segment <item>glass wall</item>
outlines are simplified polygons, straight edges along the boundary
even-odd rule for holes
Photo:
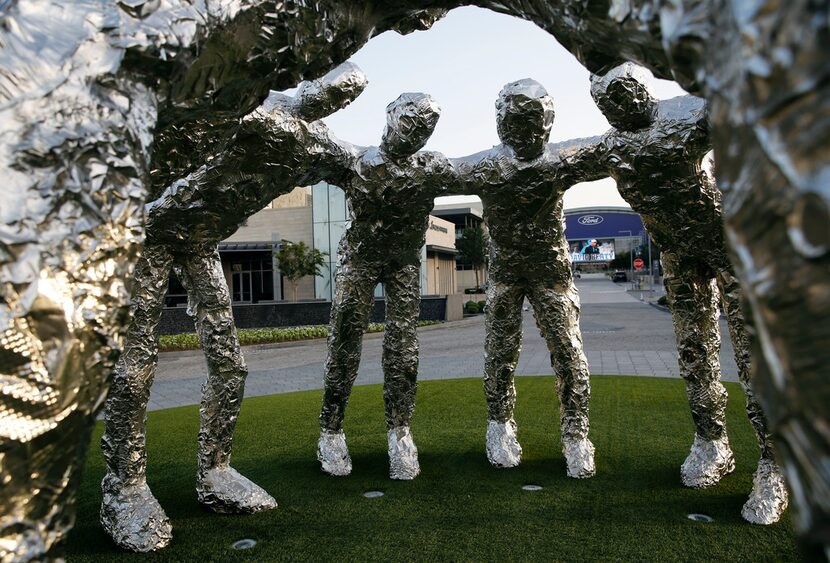
[[[315,298],[319,299],[332,300],[335,288],[334,275],[337,267],[338,255],[337,251],[340,240],[348,226],[350,221],[347,199],[343,190],[337,186],[324,182],[312,186],[312,215],[314,248],[327,253],[325,265],[321,269],[321,275],[315,278]],[[420,283],[421,293],[425,295],[427,288],[426,247],[422,247],[421,252],[421,260]],[[383,297],[385,292],[381,283],[375,289],[375,297]]]

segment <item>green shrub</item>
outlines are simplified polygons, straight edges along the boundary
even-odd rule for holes
[[[657,300],[657,304],[660,305],[668,307],[668,305],[667,296],[663,295]]]
[[[479,308],[478,303],[474,301],[470,301],[465,304],[465,312],[469,314],[476,314],[479,312]]]
[[[486,309],[486,301],[484,300],[482,300],[477,302],[479,312],[482,313],[484,313]]]
[[[321,338],[328,336],[328,325],[311,325],[305,326],[279,328],[237,329],[237,331],[241,346],[250,345],[274,343]],[[160,351],[176,351],[200,349],[199,337],[193,333],[180,334],[160,336]],[[384,323],[369,323],[366,333],[375,333],[384,331]],[[442,323],[443,321],[431,321],[419,321],[417,326],[428,326]]]

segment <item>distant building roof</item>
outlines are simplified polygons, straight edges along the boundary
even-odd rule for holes
[[[425,249],[429,252],[434,252],[454,255],[459,254],[459,251],[456,249],[437,245],[427,244]]]
[[[261,251],[271,251],[280,244],[277,242],[221,242],[218,248],[220,252],[238,252]]]
[[[598,206],[596,207],[585,207],[573,208],[564,210],[565,215],[583,214],[592,213],[620,213],[637,214],[632,208],[620,206]]]
[[[571,209],[565,212],[565,220],[566,226],[565,235],[568,240],[595,239],[627,237],[639,237],[645,231],[640,216],[629,207],[585,207],[583,208]]]

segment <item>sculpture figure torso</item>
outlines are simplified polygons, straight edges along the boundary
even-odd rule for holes
[[[363,150],[355,160],[352,172],[344,187],[349,199],[352,215],[352,221],[341,243],[341,251],[350,259],[385,263],[392,267],[420,263],[420,250],[425,242],[429,214],[434,205],[434,198],[441,193],[452,180],[452,169],[447,159],[439,153],[421,152],[397,161],[385,156],[376,146]]]
[[[491,240],[491,254],[490,275],[499,280],[539,279],[562,280],[570,275],[569,254],[564,232],[563,197],[565,191],[577,182],[595,177],[586,165],[592,162],[593,146],[597,139],[579,139],[565,143],[549,144],[541,156],[531,160],[520,160],[502,145],[466,160],[476,162],[465,173],[465,180],[476,187],[471,190],[482,198],[484,218],[488,226]]]
[[[692,254],[719,265],[725,259],[721,202],[721,195],[710,172],[702,162],[710,147],[704,101],[689,95],[660,102],[656,120],[652,125],[635,131],[612,130],[602,138],[610,175],[616,180],[619,193],[641,216],[650,235],[662,249],[672,251],[682,250],[686,255]]]

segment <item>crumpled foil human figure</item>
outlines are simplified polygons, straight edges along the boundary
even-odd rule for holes
[[[7,384],[0,387],[0,438],[4,483],[0,498],[0,560],[59,558],[74,517],[74,497],[96,413],[103,403],[126,328],[132,271],[143,235],[143,206],[150,177],[154,178],[153,199],[171,183],[197,170],[203,163],[190,161],[195,152],[163,139],[197,139],[218,145],[237,129],[219,127],[257,108],[270,90],[291,87],[305,77],[317,77],[346,59],[373,35],[392,28],[404,33],[429,27],[445,11],[414,6],[374,7],[339,1],[282,3],[239,0],[216,2],[78,0],[69,7],[29,0],[18,0],[0,5],[0,127],[3,137],[0,165],[5,179],[0,218],[0,375]]]
[[[323,402],[320,415],[321,433],[318,445],[318,458],[324,472],[334,475],[348,475],[352,468],[343,427],[346,406],[359,368],[363,336],[370,318],[376,285],[383,282],[386,295],[386,320],[383,344],[384,398],[391,479],[412,480],[420,473],[417,448],[411,433],[410,423],[415,407],[418,366],[417,322],[420,310],[420,256],[435,198],[457,184],[455,171],[443,154],[419,151],[432,134],[440,115],[440,108],[434,99],[423,93],[405,93],[387,106],[387,121],[380,146],[364,148],[352,147],[354,155],[342,172],[331,180],[345,190],[351,211],[350,224],[340,243],[326,359]]]
[[[741,291],[728,256],[724,234],[721,194],[709,169],[701,164],[710,148],[708,117],[703,100],[689,95],[658,102],[651,91],[649,74],[641,67],[627,63],[602,76],[592,75],[591,95],[614,129],[602,136],[603,157],[622,197],[639,213],[649,234],[662,250],[664,281],[675,327],[681,375],[685,380],[696,433],[690,453],[680,469],[683,482],[688,487],[711,487],[736,467],[725,427],[726,390],[720,382],[720,360],[719,303],[726,315],[742,386],[746,394],[746,410],[760,445],[761,455],[750,497],[741,511],[746,520],[759,524],[776,523],[787,505],[788,497],[782,475],[774,459],[772,441],[766,420],[753,391],[750,370],[750,344],[741,309]]]
[[[319,119],[348,104],[364,90],[367,77],[353,64],[345,63],[318,81],[302,83],[293,98],[274,92],[259,109],[241,120],[231,143],[223,143],[216,154],[199,155],[204,164],[197,172],[171,185],[158,199],[147,204],[147,239],[135,273],[131,321],[105,409],[105,433],[101,441],[108,470],[102,482],[101,524],[119,546],[136,551],[149,551],[165,547],[172,537],[171,523],[146,483],[146,410],[158,356],[158,326],[172,266],[188,293],[188,312],[194,319],[208,368],[200,410],[197,493],[200,503],[220,513],[250,513],[277,507],[275,499],[230,466],[233,432],[240,409],[247,371],[234,324],[229,291],[218,253],[218,243],[233,233],[246,218],[297,185],[313,182],[327,169],[319,141],[328,139],[324,124],[301,121]]]
[[[579,1],[478,0],[474,4],[528,19],[551,33],[592,72],[604,72],[628,59],[645,65],[661,78],[675,78],[690,92],[703,94],[709,102],[720,188],[723,192],[727,234],[737,272],[752,312],[746,323],[757,333],[754,368],[757,391],[779,445],[778,454],[793,489],[797,528],[810,548],[826,548],[830,498],[825,494],[830,478],[822,469],[830,455],[830,441],[825,434],[830,388],[824,375],[830,352],[830,334],[823,330],[830,305],[828,287],[828,196],[820,179],[827,175],[830,128],[824,118],[830,105],[826,40],[830,23],[825,2],[760,3],[749,10],[738,0],[656,2],[652,0],[614,0],[603,10],[586,10]],[[62,124],[83,113],[87,139],[96,130],[109,146],[122,146],[131,139],[107,111],[87,111],[89,91],[103,86],[117,91],[108,107],[132,113],[132,122],[141,132],[142,159],[152,141],[158,100],[159,116],[155,136],[181,128],[196,132],[209,125],[212,109],[242,115],[258,106],[269,88],[281,89],[329,70],[377,33],[393,27],[403,32],[428,27],[442,11],[463,3],[459,0],[428,2],[437,9],[423,10],[423,0],[383,3],[330,0],[291,3],[232,0],[222,3],[82,0],[70,11],[32,0],[18,0],[1,8],[3,49],[0,55],[4,177],[27,175],[38,189],[12,191],[3,201],[27,201],[25,221],[3,209],[2,315],[5,319],[27,317],[33,303],[40,284],[19,279],[59,279],[66,268],[42,257],[55,253],[47,237],[39,242],[43,193],[64,193],[61,182],[76,181],[59,171],[79,165],[85,151],[60,153],[67,158],[29,159],[31,140],[38,136],[35,152],[63,143],[61,135],[42,135],[36,131],[61,131]],[[44,513],[35,501],[19,511],[18,491],[48,490],[24,471],[15,473],[1,501],[12,507],[0,525],[4,553],[19,553],[33,559],[46,550],[60,554],[60,544],[71,523],[75,481],[70,480],[61,499],[41,504],[64,518],[35,517],[27,541],[6,522]],[[125,324],[126,290],[110,292],[114,317],[98,318],[96,326],[113,338],[90,340],[84,350],[112,364]],[[111,289],[127,281],[135,248],[132,234],[121,238],[105,277],[94,276],[93,286]],[[95,246],[132,221],[128,197],[116,199],[122,213],[103,232],[87,231],[82,243]],[[61,443],[74,468],[83,461],[89,419]],[[85,372],[80,384],[105,392],[107,368]],[[18,425],[20,407],[3,394],[4,428]],[[87,314],[52,341],[71,346],[77,330],[87,330]],[[75,193],[98,196],[112,192],[109,183],[86,183]],[[15,327],[5,340],[44,338]],[[53,442],[30,443],[30,452],[46,451]],[[91,410],[83,392],[76,401],[80,410]],[[187,176],[188,172],[171,171],[170,181]],[[154,159],[177,159],[156,150]],[[59,370],[45,366],[52,382]],[[91,213],[90,225],[107,216]],[[17,236],[26,221],[30,235]],[[72,242],[74,233],[53,240]],[[16,359],[3,372],[16,371]],[[19,441],[8,442],[17,453]],[[54,111],[67,106],[79,111]],[[48,40],[49,52],[40,48]]]
[[[793,520],[808,555],[830,557],[830,436],[828,367],[830,356],[830,193],[827,189],[830,166],[830,59],[827,54],[830,29],[830,4],[800,0],[784,3],[762,0],[748,8],[739,2],[712,0],[701,4],[681,3],[663,6],[663,42],[668,53],[697,80],[709,106],[718,187],[722,190],[726,232],[731,257],[750,312],[746,320],[753,337],[753,386],[775,440],[776,456],[786,476],[793,505]]]
[[[514,411],[516,396],[514,374],[521,347],[522,304],[526,298],[530,301],[538,325],[550,351],[559,396],[562,446],[567,465],[567,476],[587,479],[595,474],[594,447],[588,436],[590,387],[588,364],[584,354],[579,323],[579,296],[573,282],[567,242],[564,236],[562,198],[567,189],[577,182],[603,178],[605,174],[592,156],[597,139],[578,140],[556,145],[547,145],[554,116],[553,101],[542,85],[533,80],[525,79],[505,85],[496,102],[498,135],[503,143],[492,149],[460,160],[458,164],[464,191],[479,195],[483,203],[483,214],[490,233],[489,281],[487,291],[484,389],[488,405],[487,458],[496,467],[513,467],[519,464],[522,450],[517,438]]]
[[[155,119],[156,101],[150,90],[133,77],[117,73],[124,51],[112,45],[103,26],[127,17],[114,5],[105,9],[93,2],[80,2],[68,9],[51,4],[21,1],[0,6],[0,168],[3,176],[0,209],[0,483],[0,561],[43,560],[61,558],[64,538],[74,520],[73,504],[96,413],[106,396],[109,376],[116,361],[127,316],[128,280],[142,237],[144,182],[148,172],[147,157]]]

